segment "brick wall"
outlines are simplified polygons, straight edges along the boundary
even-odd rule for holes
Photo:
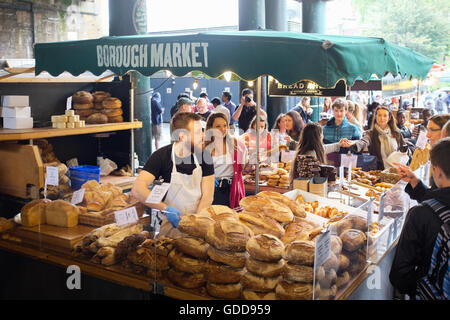
[[[101,15],[102,5],[105,6],[105,0],[72,0],[70,6],[63,4],[71,1],[53,0],[36,0],[24,1],[0,0],[0,59],[13,58],[34,58],[33,53],[33,43],[88,39],[97,38],[104,36],[102,27],[103,23],[102,19],[107,19],[107,15]]]

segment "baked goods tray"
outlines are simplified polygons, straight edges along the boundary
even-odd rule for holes
[[[111,209],[107,209],[100,212],[90,213],[81,213],[78,220],[80,225],[81,224],[99,227],[116,222],[115,221],[115,217],[114,212],[116,210]],[[136,201],[123,208],[124,209],[129,208],[135,206],[139,217],[141,218],[143,215],[145,210],[145,206],[140,202]]]

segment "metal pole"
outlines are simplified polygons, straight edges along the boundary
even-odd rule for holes
[[[257,110],[256,117],[256,156],[257,161],[255,169],[255,193],[256,195],[259,191],[259,173],[260,153],[259,155],[260,147],[260,112],[261,92],[261,77],[257,77],[257,85],[256,106],[256,112]]]
[[[129,91],[130,99],[130,122],[134,122],[134,90],[135,86],[134,81],[134,77],[131,73],[130,78],[131,87]],[[135,176],[135,166],[134,155],[135,151],[134,138],[134,129],[131,129],[130,134],[130,160],[131,164],[132,176]],[[131,71],[132,74],[136,71]]]

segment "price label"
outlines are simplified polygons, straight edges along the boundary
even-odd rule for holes
[[[146,203],[150,203],[157,204],[161,202],[168,190],[170,186],[170,183],[163,183],[160,185],[155,185],[150,193],[150,194],[146,200]]]
[[[137,222],[139,220],[137,212],[135,207],[134,206],[129,208],[117,211],[115,211],[115,219],[116,223],[118,226],[122,226],[128,224]]]
[[[74,192],[71,201],[71,203],[75,205],[81,203],[83,201],[85,192],[85,188],[82,188]]]
[[[316,237],[315,244],[315,266],[320,266],[328,260],[331,254],[331,247],[330,232],[328,229],[327,231],[323,233]]]
[[[46,168],[46,177],[45,184],[48,185],[58,186],[59,184],[59,178],[58,171],[58,167],[48,166]]]
[[[66,103],[66,110],[68,110],[72,109],[72,96],[71,96],[67,98]]]
[[[295,158],[295,156],[296,152],[294,151],[285,152],[287,151],[281,151],[281,162],[286,163],[293,161]]]
[[[344,167],[341,165],[339,168],[339,181],[341,186],[343,185],[344,181]]]
[[[341,166],[349,168],[351,166],[355,168],[356,166],[357,168],[357,155],[350,155],[350,156],[346,154],[341,154]]]
[[[421,131],[419,135],[416,143],[416,147],[420,148],[421,149],[425,149],[426,145],[428,141],[428,138],[426,136],[427,132],[425,131]]]

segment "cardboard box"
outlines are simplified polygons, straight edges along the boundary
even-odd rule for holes
[[[1,106],[6,107],[21,107],[28,106],[30,105],[29,100],[29,96],[15,95],[6,95],[1,97]]]
[[[24,107],[0,107],[0,113],[1,117],[21,118],[27,118],[31,117],[31,108],[28,106]]]
[[[17,118],[5,117],[7,118],[3,118],[3,127],[6,129],[26,129],[33,128],[33,119],[32,117],[24,118]]]
[[[328,193],[328,179],[324,177],[313,177],[309,182],[309,192],[323,197],[327,197]]]
[[[299,189],[308,192],[309,179],[305,178],[298,178],[293,180],[293,189]]]

